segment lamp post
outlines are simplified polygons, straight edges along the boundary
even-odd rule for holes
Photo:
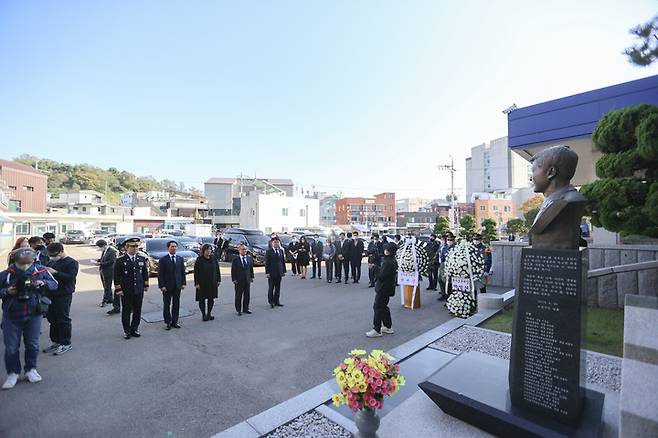
[[[457,228],[458,220],[457,216],[454,189],[454,177],[456,170],[454,166],[454,158],[451,154],[450,156],[449,156],[451,160],[450,164],[443,165],[439,165],[438,168],[439,171],[449,171],[451,175],[451,191],[450,198],[451,196],[450,212],[449,216],[451,219],[451,226],[455,231]]]

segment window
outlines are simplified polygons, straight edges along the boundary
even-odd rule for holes
[[[86,207],[82,207],[82,211],[85,212],[87,211],[87,208]]]
[[[485,205],[481,205],[480,207],[480,211],[486,211],[486,207]]]
[[[60,224],[60,232],[61,234],[66,233],[66,232],[69,228],[69,225],[67,224]]]
[[[305,216],[305,209],[300,209],[300,216],[303,217]]]
[[[16,190],[17,188],[16,186],[12,185],[8,185],[8,188],[11,190]]]
[[[282,216],[288,216],[288,208],[282,208]]]
[[[21,201],[19,200],[9,200],[8,209],[9,212],[21,212]]]
[[[507,206],[504,206],[504,210],[505,212],[509,212],[511,211],[511,207]]]
[[[34,191],[34,187],[30,186],[23,186],[23,190],[25,191],[32,192]]]
[[[493,208],[494,211],[498,211],[498,206],[496,205],[494,205]]]
[[[389,206],[389,211],[393,211],[394,210],[394,206],[392,205]]]
[[[271,234],[272,232],[272,227],[266,227],[265,229],[265,233],[267,234]]]
[[[29,235],[30,233],[30,224],[28,223],[17,223],[15,226],[15,230],[16,234],[25,235]]]

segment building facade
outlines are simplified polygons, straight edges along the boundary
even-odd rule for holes
[[[242,177],[240,178],[210,178],[204,185],[204,193],[208,200],[208,216],[213,224],[219,228],[235,226],[240,225],[240,217],[242,206],[242,198],[253,191],[265,194],[269,194],[282,193],[286,196],[292,197],[294,193],[294,185],[291,179],[273,179],[251,178]]]
[[[320,225],[326,227],[331,227],[336,225],[336,201],[340,198],[336,195],[331,195],[323,197],[319,200],[320,218]]]
[[[407,230],[425,228],[433,229],[436,219],[439,215],[437,213],[424,211],[416,211],[412,212],[396,212],[396,228],[406,228]]]
[[[466,199],[470,199],[473,193],[493,192],[516,188],[530,187],[531,183],[531,171],[529,163],[516,154],[512,153],[508,146],[508,137],[501,137],[471,148],[471,157],[467,158],[465,163],[466,177]]]
[[[45,213],[47,209],[47,176],[30,166],[6,160],[0,160],[0,180],[4,181],[7,188],[4,196],[8,198],[7,205],[7,212]]]
[[[396,212],[415,212],[423,210],[432,200],[423,198],[405,198],[401,199],[396,199]]]
[[[396,210],[395,193],[389,192],[384,192],[376,195],[370,198],[359,197],[341,198],[336,201],[336,225],[362,225],[370,227],[385,228],[396,227]]]
[[[510,219],[515,218],[514,203],[511,195],[503,192],[497,193],[488,193],[473,193],[472,197],[474,209],[474,215],[477,226],[480,226],[485,219],[491,219],[495,220],[499,230],[503,228]]]
[[[103,194],[99,192],[91,190],[81,190],[61,193],[55,198],[49,196],[47,204],[49,212],[65,214],[102,215],[131,215],[130,208],[125,207],[118,205],[112,205],[107,203]]]
[[[287,196],[283,193],[277,193],[265,194],[255,190],[242,197],[241,208],[239,219],[240,227],[259,229],[267,234],[280,231],[284,232],[304,228],[317,228],[320,224],[319,199],[293,196]]]

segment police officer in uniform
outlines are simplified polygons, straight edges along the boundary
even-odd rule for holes
[[[122,323],[124,331],[124,338],[128,339],[141,336],[138,330],[140,322],[142,305],[144,294],[148,288],[149,271],[147,259],[141,255],[137,254],[138,247],[140,242],[139,238],[130,238],[125,241],[126,253],[116,260],[114,273],[115,293],[121,297],[122,311]]]
[[[480,252],[483,257],[484,261],[484,271],[483,278],[479,280],[480,289],[479,290],[480,293],[486,293],[486,286],[489,282],[489,278],[492,274],[491,270],[492,266],[492,252],[490,246],[485,244],[482,240],[482,233],[476,233],[473,238],[473,243]]]

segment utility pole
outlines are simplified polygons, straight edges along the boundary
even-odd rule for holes
[[[449,171],[451,175],[451,204],[450,208],[451,216],[450,214],[451,224],[451,228],[457,230],[458,226],[458,222],[456,210],[456,203],[454,189],[454,177],[456,170],[454,166],[454,157],[450,154],[451,163],[448,165],[439,165],[438,168],[439,171]]]

